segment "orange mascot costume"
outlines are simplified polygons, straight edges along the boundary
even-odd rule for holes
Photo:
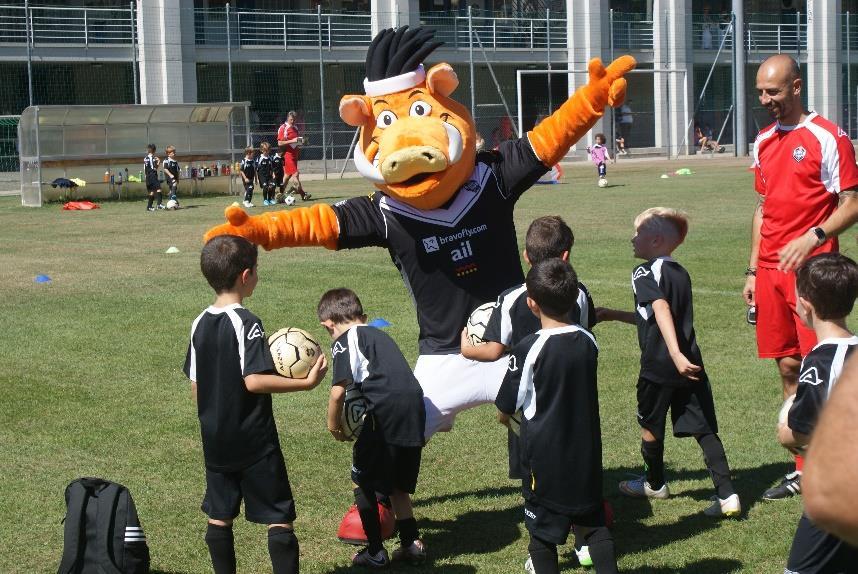
[[[426,410],[425,440],[440,430],[449,430],[458,411],[494,401],[507,362],[475,363],[460,355],[460,334],[471,311],[486,301],[494,301],[503,290],[524,282],[513,220],[514,206],[519,197],[566,155],[569,149],[602,117],[605,107],[622,104],[627,86],[623,75],[635,66],[634,58],[624,55],[605,68],[597,58],[589,63],[589,83],[577,90],[558,110],[519,139],[502,142],[497,150],[476,152],[476,127],[467,109],[450,97],[459,83],[452,66],[443,62],[425,70],[422,61],[442,43],[433,41],[433,30],[405,27],[380,31],[371,44],[366,57],[365,95],[343,95],[339,110],[343,122],[362,128],[353,159],[360,173],[378,188],[371,196],[354,197],[331,206],[323,204],[250,216],[237,205],[226,208],[227,223],[209,230],[204,239],[220,234],[241,235],[268,250],[296,246],[322,246],[334,250],[376,246],[388,249],[415,301],[419,329],[419,358],[414,371],[424,390]]]

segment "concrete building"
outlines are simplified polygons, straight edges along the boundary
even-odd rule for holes
[[[740,152],[769,118],[756,99],[753,78],[760,60],[782,51],[798,58],[805,78],[807,105],[858,135],[858,0],[480,0],[467,9],[465,0],[324,0],[320,6],[307,0],[218,0],[32,0],[0,8],[0,114],[17,114],[29,104],[175,103],[200,101],[251,100],[254,129],[266,140],[289,109],[299,110],[310,138],[309,154],[320,153],[323,120],[330,156],[343,157],[354,133],[337,119],[337,102],[344,93],[361,92],[365,49],[377,29],[408,24],[434,26],[445,43],[429,60],[453,63],[462,81],[456,97],[474,110],[479,129],[489,144],[514,135],[517,122],[516,70],[583,70],[592,56],[608,60],[625,52],[636,56],[641,70],[674,70],[656,73],[638,72],[629,78],[633,126],[628,145],[684,153],[695,119],[730,144],[738,133]],[[587,78],[585,74],[523,76],[522,121],[525,130]],[[608,114],[596,131],[612,133],[614,127]]]

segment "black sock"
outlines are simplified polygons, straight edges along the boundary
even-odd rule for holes
[[[156,196],[156,200],[158,206],[162,205],[162,193],[163,192],[159,191],[155,194]]]
[[[617,574],[618,572],[616,552],[613,538],[607,527],[602,526],[594,529],[583,536],[584,542],[589,548],[590,556],[593,562],[594,569],[597,574]]]
[[[354,489],[355,500],[359,513],[363,528],[367,536],[369,553],[373,555],[377,554],[383,547],[381,533],[381,529],[376,496],[372,489],[363,489],[359,487]]]
[[[396,523],[399,534],[400,543],[404,547],[410,546],[415,540],[419,538],[419,534],[415,518],[412,517],[407,519],[397,520]]]
[[[705,463],[708,469],[719,498],[725,499],[735,493],[730,476],[730,471],[724,448],[722,442],[717,434],[709,434],[696,436],[698,443],[703,451]]]
[[[642,440],[641,445],[641,451],[646,467],[646,479],[652,489],[657,490],[661,488],[664,484],[664,465],[663,458],[664,446],[662,441],[654,441],[650,442]]]
[[[148,201],[147,208],[148,209],[152,208],[153,205],[154,195],[153,193],[149,193],[148,197]]]
[[[299,545],[298,540],[291,528],[279,527],[268,528],[268,547],[273,569],[273,574],[298,574],[299,570]]]
[[[252,191],[246,191],[245,196],[245,201],[250,202],[251,202],[252,198]]]
[[[556,544],[551,543],[535,537],[532,534],[528,548],[531,560],[536,574],[559,574],[558,554]]]
[[[232,526],[220,526],[209,523],[205,536],[205,540],[208,547],[212,562],[213,568],[215,574],[235,574],[236,570],[236,563],[233,532]]]

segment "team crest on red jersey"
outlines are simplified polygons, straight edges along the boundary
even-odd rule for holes
[[[806,149],[802,146],[797,146],[793,151],[792,155],[793,159],[797,162],[801,162],[803,160],[807,153]]]

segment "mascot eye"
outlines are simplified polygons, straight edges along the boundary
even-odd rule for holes
[[[431,111],[431,105],[423,101],[418,100],[413,103],[410,108],[409,115],[418,117],[427,116]]]
[[[385,110],[378,115],[376,122],[378,128],[383,129],[388,127],[397,121],[397,116],[393,112],[389,110]]]

